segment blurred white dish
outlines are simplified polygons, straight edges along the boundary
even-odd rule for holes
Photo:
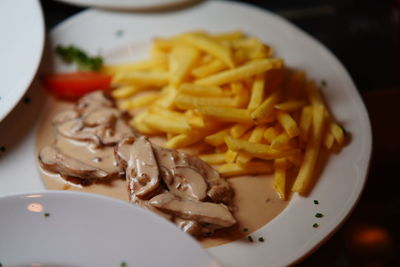
[[[172,7],[190,3],[192,2],[196,2],[199,0],[57,0],[57,1],[69,4],[85,7],[93,7],[110,9],[127,10],[144,10],[164,8]]]
[[[173,267],[182,266],[214,267],[219,266],[199,244],[168,221],[148,211],[131,204],[105,197],[83,193],[59,191],[0,197],[0,212],[1,216],[0,229],[0,263],[4,266],[10,267],[15,266],[78,266],[83,267],[95,266],[99,267],[120,266],[169,266]]]
[[[0,71],[1,75],[0,98],[0,121],[11,111],[21,98],[28,88],[38,68],[42,54],[44,43],[44,23],[41,8],[38,0],[24,1],[26,0],[4,0],[0,2],[0,32],[1,36],[0,47]]]
[[[272,221],[251,235],[256,242],[251,243],[246,240],[241,240],[209,249],[210,253],[223,264],[230,267],[253,266],[285,266],[301,259],[317,248],[341,225],[356,203],[365,183],[371,151],[371,131],[367,112],[357,91],[349,75],[341,64],[330,52],[314,39],[277,15],[249,6],[232,2],[216,1],[206,1],[194,7],[169,13],[136,14],[91,10],[83,12],[67,20],[51,31],[50,40],[53,46],[60,44],[74,44],[93,54],[102,54],[107,62],[127,61],[146,57],[152,38],[168,36],[195,29],[203,29],[215,32],[242,30],[252,36],[256,36],[273,47],[278,57],[282,57],[288,66],[304,70],[310,77],[318,81],[325,80],[328,84],[322,90],[329,107],[339,122],[347,129],[351,136],[350,142],[337,154],[331,155],[319,174],[318,181],[308,197],[294,196],[285,210]],[[4,139],[14,144],[0,159],[0,194],[43,189],[35,164],[34,147],[34,131],[14,145],[18,131],[4,131],[21,121],[36,121],[34,112],[44,100],[43,96],[37,94],[42,91],[38,88],[31,88],[35,93],[30,106],[23,106],[6,123],[0,124],[0,132],[8,132]],[[49,72],[63,72],[71,70],[71,66],[64,64],[50,51],[51,55],[46,61]],[[314,218],[317,212],[324,214],[324,218]],[[266,242],[258,242],[258,237],[263,237]],[[319,228],[313,228],[313,223],[319,223]],[[319,200],[319,205],[314,205],[313,200]],[[27,177],[26,173],[33,173]]]

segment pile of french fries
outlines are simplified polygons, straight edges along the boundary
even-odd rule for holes
[[[345,136],[343,128],[336,122],[326,107],[318,87],[314,81],[307,79],[304,72],[291,70],[285,67],[282,59],[273,57],[271,48],[256,38],[247,36],[242,32],[237,31],[217,34],[199,31],[180,34],[172,37],[155,39],[148,59],[142,61],[103,67],[103,72],[113,75],[112,85],[116,88],[111,92],[120,109],[132,112],[134,116],[130,124],[144,135],[162,135],[166,137],[165,147],[177,149],[199,144],[210,147],[210,153],[199,155],[201,159],[218,167],[220,174],[226,177],[260,174],[274,174],[274,188],[281,198],[286,199],[290,191],[306,193],[312,184],[321,147],[331,151],[337,151],[343,145]],[[293,174],[295,178],[289,189],[288,177]]]

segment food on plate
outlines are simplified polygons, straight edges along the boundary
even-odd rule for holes
[[[126,182],[127,193],[131,202],[140,205],[153,211],[176,223],[183,230],[195,236],[208,236],[218,230],[233,226],[237,222],[231,212],[233,192],[228,183],[222,178],[216,170],[200,159],[178,151],[161,147],[154,144],[146,137],[140,135],[131,129],[124,119],[124,113],[114,107],[113,101],[107,97],[103,91],[97,91],[86,95],[78,100],[74,106],[54,115],[52,122],[54,133],[54,142],[41,148],[38,155],[38,159],[41,166],[45,171],[58,175],[68,183],[86,187],[92,183],[106,183],[116,179],[125,178]]]
[[[110,88],[111,76],[96,72],[102,67],[103,60],[100,56],[92,57],[88,56],[83,50],[71,45],[69,46],[57,46],[55,50],[58,55],[67,63],[73,63],[77,66],[78,72],[59,74],[51,74],[44,77],[44,83],[46,88],[55,95],[60,98],[70,100],[76,100],[88,93],[97,90],[104,90]]]
[[[76,100],[84,95],[93,91],[100,90],[104,90],[110,87],[111,80],[111,76],[95,72],[84,71],[78,72],[59,74],[54,74],[45,76],[43,81],[46,88],[53,94],[58,97],[62,99],[71,100]]]
[[[338,151],[344,144],[344,132],[325,105],[320,90],[314,81],[308,79],[304,72],[287,68],[282,59],[273,57],[271,48],[256,37],[250,37],[239,31],[219,34],[213,34],[203,31],[193,31],[166,38],[156,38],[151,48],[150,58],[137,62],[103,66],[101,70],[104,74],[112,75],[112,85],[114,89],[111,94],[116,101],[119,109],[135,115],[129,124],[139,132],[146,135],[162,135],[167,139],[163,147],[175,149],[187,148],[194,145],[201,146],[206,153],[198,156],[204,160],[219,166],[219,173],[226,177],[255,174],[274,174],[274,188],[282,199],[287,199],[290,191],[306,194],[310,190],[315,179],[315,168],[322,149],[329,151]],[[291,182],[293,176],[295,181]]]
[[[245,237],[270,221],[285,208],[291,191],[306,194],[312,187],[321,153],[338,151],[345,143],[344,130],[335,120],[324,102],[318,86],[301,71],[287,68],[282,59],[273,57],[271,47],[239,31],[219,34],[197,31],[180,34],[169,38],[155,38],[149,58],[138,62],[102,66],[97,72],[81,72],[47,76],[44,83],[59,99],[53,101],[39,131],[37,139],[38,157],[44,181],[48,188],[75,190],[102,194],[125,200],[144,207],[172,221],[185,231],[199,238],[205,247],[215,246]],[[81,54],[70,47],[64,52],[68,55]],[[264,179],[271,173],[274,179]],[[64,102],[79,99],[76,103]]]
[[[70,63],[74,63],[77,65],[77,69],[80,71],[97,71],[101,68],[103,63],[103,59],[99,56],[91,57],[89,56],[81,49],[72,45],[68,45],[70,46],[57,46],[55,51],[64,61]]]

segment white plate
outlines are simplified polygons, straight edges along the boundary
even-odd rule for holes
[[[0,198],[0,212],[1,216],[0,229],[0,263],[4,266],[10,267],[31,266],[88,266],[105,266],[133,266],[186,266],[211,267],[219,266],[197,242],[164,219],[146,210],[125,202],[91,194],[72,192],[55,191],[49,192],[11,196]],[[142,229],[152,229],[147,232]]]
[[[367,112],[355,87],[347,72],[337,59],[318,42],[283,19],[271,13],[249,6],[237,3],[218,1],[207,1],[195,7],[170,13],[146,14],[132,14],[92,10],[81,13],[64,22],[53,30],[50,35],[53,45],[62,44],[75,44],[94,54],[101,53],[108,62],[130,60],[134,58],[144,58],[152,38],[159,36],[168,36],[189,30],[202,29],[218,32],[238,29],[260,38],[273,47],[279,57],[283,57],[288,66],[305,70],[311,78],[327,81],[327,86],[323,88],[323,92],[334,115],[345,127],[351,135],[351,141],[340,153],[331,156],[321,172],[319,179],[310,195],[306,198],[295,195],[285,210],[271,222],[253,234],[253,238],[264,237],[265,242],[250,243],[243,240],[209,249],[216,258],[227,266],[282,266],[295,262],[314,250],[338,228],[351,211],[359,197],[365,182],[371,151],[371,131]],[[18,143],[11,142],[11,151],[7,151],[0,162],[0,193],[13,192],[23,192],[27,190],[40,190],[42,184],[37,173],[33,155],[34,137],[32,131],[26,138],[20,138]],[[0,125],[0,133],[20,118],[31,121],[36,119],[32,111],[41,105],[42,97],[37,96],[33,101],[31,106],[21,106],[20,113],[16,112],[15,117]],[[54,71],[60,72],[69,70],[69,66],[63,64],[56,58],[53,62],[47,61]],[[5,138],[15,139],[21,129],[8,133]],[[318,219],[314,216],[316,212],[324,213],[324,217]],[[313,223],[319,223],[319,228],[313,228]],[[314,199],[319,200],[319,206],[313,203]],[[26,178],[25,173],[36,173]],[[32,91],[39,92],[34,87]]]
[[[44,44],[44,23],[41,8],[38,0],[24,1],[26,0],[2,0],[0,3],[0,69],[1,76],[0,97],[0,121],[12,110],[28,88],[38,68],[40,61]]]
[[[92,7],[112,9],[125,10],[144,10],[165,8],[183,5],[183,4],[187,4],[196,2],[199,0],[57,0],[57,1],[79,6],[86,7]]]

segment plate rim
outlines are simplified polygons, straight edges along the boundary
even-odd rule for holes
[[[13,95],[11,101],[14,103],[10,104],[9,103],[6,111],[0,113],[0,123],[6,118],[17,105],[29,88],[39,70],[41,63],[45,47],[45,35],[46,37],[45,28],[45,24],[43,10],[39,1],[39,0],[30,1],[33,3],[33,6],[39,14],[38,21],[39,26],[40,30],[40,37],[38,38],[40,43],[40,48],[38,52],[35,64],[32,64],[31,73],[30,78],[26,78],[23,84],[24,89],[20,90],[17,94]],[[15,5],[20,3],[16,1],[12,1]]]

